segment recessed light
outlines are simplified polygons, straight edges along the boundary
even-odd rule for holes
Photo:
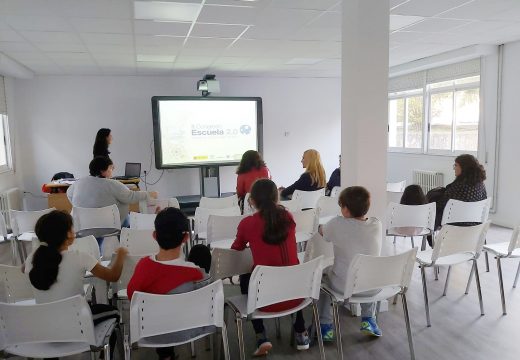
[[[141,20],[151,20],[174,21],[183,21],[188,22],[195,21],[201,9],[201,4],[152,1],[134,1],[134,18]]]
[[[285,65],[313,65],[318,63],[324,60],[323,58],[294,58],[290,60],[286,62],[285,61]]]

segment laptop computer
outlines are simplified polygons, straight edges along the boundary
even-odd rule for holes
[[[118,180],[126,180],[130,179],[139,178],[141,173],[141,163],[129,163],[128,161],[125,165],[125,175],[123,176],[119,176],[113,177],[113,179]]]

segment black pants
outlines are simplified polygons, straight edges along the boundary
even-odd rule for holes
[[[302,311],[301,310],[296,312],[296,319],[294,325],[294,331],[300,333],[305,332],[306,329]],[[248,290],[251,274],[244,274],[240,276],[240,286],[242,294],[248,294]],[[256,334],[262,334],[265,330],[262,319],[252,319],[253,328]]]

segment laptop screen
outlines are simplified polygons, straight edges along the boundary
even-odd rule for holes
[[[125,177],[140,177],[141,171],[141,163],[129,163],[127,162],[125,166]]]

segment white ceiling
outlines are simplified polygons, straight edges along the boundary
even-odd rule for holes
[[[136,14],[133,0],[0,0],[0,51],[38,74],[119,75],[162,75],[175,74],[200,76],[206,73],[214,73],[218,76],[233,75],[265,75],[327,77],[339,76],[341,64],[341,0],[259,0],[255,1],[229,0],[161,0],[164,5],[186,7],[185,22],[160,22],[146,19],[148,15]],[[475,44],[499,44],[520,39],[520,0],[390,0],[390,65],[397,65],[428,56]]]

